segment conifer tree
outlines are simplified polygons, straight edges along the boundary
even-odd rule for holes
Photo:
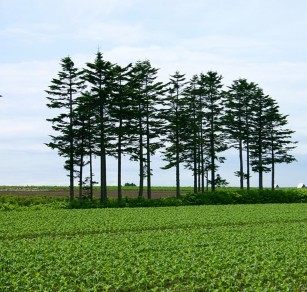
[[[212,191],[215,191],[216,179],[216,171],[218,168],[217,162],[223,163],[226,158],[222,156],[218,156],[218,154],[226,150],[227,146],[225,142],[225,138],[223,134],[223,125],[222,118],[224,109],[222,101],[222,85],[221,81],[223,77],[216,72],[209,71],[206,75],[201,74],[199,80],[201,90],[204,97],[204,122],[203,126],[205,130],[204,135],[205,142],[205,146],[208,150],[208,167],[211,173],[210,182]]]
[[[194,192],[205,192],[205,177],[208,177],[207,173],[208,169],[208,151],[205,145],[205,133],[207,130],[205,126],[205,96],[206,94],[204,88],[204,76],[202,73],[200,76],[194,75],[190,81],[185,91],[186,117],[187,122],[186,126],[185,149],[184,159],[187,167],[193,171],[194,181]]]
[[[56,136],[50,135],[52,142],[45,144],[50,148],[58,150],[59,155],[66,158],[65,164],[65,168],[69,170],[70,186],[70,200],[74,200],[74,170],[75,158],[74,135],[74,128],[73,128],[75,116],[76,98],[84,88],[84,84],[80,77],[81,72],[75,66],[71,58],[67,57],[61,60],[62,71],[58,72],[58,78],[53,78],[47,91],[49,103],[47,105],[49,108],[58,109],[62,112],[54,118],[46,119],[52,123],[52,128],[57,134]]]
[[[151,157],[160,147],[160,141],[156,138],[159,136],[160,122],[158,116],[158,110],[157,106],[164,87],[163,83],[156,81],[158,69],[152,67],[149,61],[138,61],[133,67],[132,73],[129,81],[130,91],[132,95],[131,105],[130,130],[130,145],[129,152],[132,160],[139,162],[139,197],[143,197],[144,187],[144,178],[147,177],[147,198],[151,199],[151,177],[152,173],[151,164]]]
[[[262,88],[257,88],[255,92],[253,103],[253,118],[251,122],[252,128],[252,137],[250,145],[250,149],[252,170],[258,173],[258,185],[259,189],[263,189],[263,174],[270,171],[270,167],[266,164],[268,153],[270,143],[268,138],[269,136],[270,111],[277,106],[276,102],[269,96],[264,94]]]
[[[94,182],[93,177],[93,156],[96,151],[95,150],[97,138],[97,134],[95,130],[95,104],[93,99],[89,92],[85,92],[77,99],[77,103],[75,125],[75,143],[77,162],[79,166],[78,176],[79,180],[79,198],[81,199],[83,196],[83,189],[87,188],[89,192],[88,197],[92,200],[93,194],[93,185],[97,182]],[[85,165],[89,165],[89,177],[84,178],[83,169]],[[88,186],[84,186],[84,183],[88,183]]]
[[[244,185],[244,179],[247,179],[247,188],[249,189],[250,168],[249,165],[249,150],[251,127],[250,122],[253,117],[253,112],[252,104],[253,96],[257,87],[257,85],[253,83],[249,83],[246,79],[239,79],[234,81],[227,92],[225,92],[225,114],[223,117],[223,122],[225,126],[225,131],[231,147],[238,149],[239,155],[239,170],[235,173],[240,179],[240,188],[243,189]],[[244,171],[243,151],[246,150],[247,156],[246,174]]]
[[[116,65],[113,69],[113,76],[114,80],[113,97],[111,101],[110,112],[111,117],[113,121],[114,126],[113,131],[116,155],[118,164],[117,175],[118,199],[120,203],[122,199],[122,155],[128,152],[128,143],[129,139],[128,138],[131,130],[130,125],[131,116],[134,114],[131,108],[132,100],[131,101],[132,96],[131,91],[129,85],[129,81],[132,69],[132,64],[127,65],[129,66],[123,67]]]
[[[97,154],[100,158],[100,200],[104,202],[107,198],[107,179],[106,170],[107,172],[106,161],[107,155],[110,154],[111,143],[110,139],[112,135],[110,135],[112,127],[109,112],[109,107],[112,96],[113,84],[112,69],[113,65],[109,62],[104,60],[101,52],[97,52],[95,61],[92,63],[87,63],[84,71],[85,75],[84,79],[90,84],[90,91],[96,107],[97,133],[98,137],[97,146],[98,151]]]
[[[169,163],[161,169],[168,169],[174,167],[176,168],[176,197],[180,197],[180,165],[184,160],[184,147],[187,128],[186,104],[184,98],[185,89],[187,82],[185,82],[185,75],[180,73],[178,70],[175,74],[170,76],[169,88],[168,95],[164,96],[162,114],[165,120],[164,135],[163,141],[166,146],[162,152],[164,156],[163,160]]]
[[[292,130],[285,128],[288,123],[287,119],[288,115],[282,115],[279,111],[279,105],[270,108],[268,115],[269,122],[268,123],[268,131],[269,135],[268,140],[269,140],[268,147],[269,152],[265,163],[271,166],[271,189],[274,190],[275,186],[275,165],[282,163],[290,163],[296,161],[295,157],[289,153],[296,147],[295,144],[298,143],[291,140],[293,132]]]

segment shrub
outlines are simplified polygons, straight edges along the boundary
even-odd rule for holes
[[[307,203],[307,192],[303,189],[280,189],[273,191],[268,189],[260,190],[256,189],[246,190],[227,188],[223,188],[214,192],[196,193],[189,193],[178,198],[169,196],[156,199],[148,199],[141,197],[136,198],[124,197],[121,202],[113,198],[109,198],[105,201],[101,203],[99,199],[90,200],[85,198],[81,200],[77,199],[71,202],[66,198],[47,196],[29,196],[25,197],[19,196],[0,196],[0,211],[20,210],[24,208],[47,209],[58,209],[62,208],[75,209],[106,208],[120,208],[127,207],[131,208],[144,207],[163,207],[170,206],[193,205],[218,205],[241,204],[253,204],[276,203]]]

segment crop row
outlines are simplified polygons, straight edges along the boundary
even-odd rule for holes
[[[307,289],[306,274],[307,261],[306,252],[307,248],[306,225],[307,213],[305,204],[292,205],[208,206],[168,208],[81,210],[51,210],[45,213],[38,211],[0,213],[1,224],[0,257],[0,291],[44,291],[76,291],[153,290],[157,291],[195,289],[205,290],[262,291],[303,291]]]
[[[0,239],[20,237],[33,237],[41,235],[58,234],[70,235],[78,234],[106,232],[139,231],[154,229],[174,229],[179,228],[202,227],[212,228],[218,226],[225,226],[267,223],[277,223],[284,224],[291,222],[303,221],[307,219],[307,211],[306,204],[267,204],[263,205],[235,205],[213,206],[185,206],[175,207],[153,208],[100,209],[72,210],[61,209],[57,210],[43,210],[0,212]]]

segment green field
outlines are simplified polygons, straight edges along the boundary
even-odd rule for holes
[[[143,291],[147,290],[160,291],[173,290],[230,291],[307,291],[307,209],[306,204],[268,204],[264,205],[196,206],[167,207],[159,208],[64,210],[33,210],[0,212],[0,291]]]

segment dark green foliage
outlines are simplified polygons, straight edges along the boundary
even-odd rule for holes
[[[268,140],[268,152],[265,163],[271,166],[271,187],[274,191],[275,179],[275,165],[279,163],[290,163],[297,160],[289,153],[296,147],[295,144],[298,143],[291,140],[291,135],[295,132],[284,127],[287,125],[287,115],[283,115],[279,112],[279,108],[277,104],[269,110],[268,115],[269,122],[267,126],[269,135]]]
[[[66,157],[65,168],[69,171],[70,185],[70,200],[74,200],[74,173],[75,171],[74,166],[76,162],[75,148],[74,144],[76,140],[75,137],[75,130],[74,126],[76,117],[76,98],[84,87],[84,82],[80,79],[81,73],[75,66],[74,63],[70,57],[66,57],[61,60],[62,71],[58,72],[58,79],[52,79],[51,84],[46,92],[50,96],[46,97],[49,101],[48,108],[60,110],[61,112],[57,117],[46,120],[52,123],[52,128],[57,134],[56,136],[50,135],[52,142],[45,144],[52,149],[57,149],[60,156]]]
[[[113,124],[112,134],[114,138],[112,142],[113,142],[113,148],[114,154],[117,158],[117,184],[118,200],[121,201],[122,199],[122,156],[128,153],[130,145],[129,144],[130,130],[131,132],[130,122],[133,116],[132,105],[132,90],[130,87],[129,81],[132,73],[132,64],[125,67],[121,67],[117,65],[113,67],[113,78],[114,84],[113,93],[113,97],[111,101],[109,110],[110,114]]]
[[[142,197],[144,188],[144,178],[147,177],[147,198],[151,199],[151,178],[152,174],[151,163],[151,156],[155,154],[158,149],[162,146],[159,138],[161,134],[161,121],[159,117],[159,113],[158,104],[164,92],[164,84],[156,81],[158,69],[152,67],[149,61],[145,61],[139,61],[133,66],[128,83],[131,95],[130,100],[130,104],[128,110],[131,114],[129,122],[129,128],[127,132],[129,136],[129,146],[128,150],[131,160],[138,161],[139,163],[139,196]]]
[[[275,164],[280,163],[290,163],[296,160],[289,152],[295,148],[295,142],[291,142],[291,136],[294,132],[286,128],[288,116],[280,114],[277,102],[264,93],[257,84],[248,82],[244,79],[235,80],[228,91],[223,91],[222,76],[216,72],[210,71],[205,74],[194,75],[189,82],[185,82],[185,75],[176,71],[167,85],[157,81],[158,69],[152,67],[149,61],[141,61],[123,67],[104,60],[102,54],[98,52],[93,63],[87,63],[85,69],[79,71],[69,57],[62,59],[62,69],[57,78],[52,80],[48,91],[48,107],[59,110],[61,114],[49,120],[56,134],[47,145],[58,150],[58,154],[66,158],[65,167],[69,172],[70,182],[70,199],[74,200],[74,179],[79,179],[79,200],[85,197],[92,198],[94,184],[93,157],[100,157],[100,202],[107,200],[107,157],[112,156],[118,159],[117,185],[118,201],[122,201],[122,155],[129,155],[131,160],[139,162],[139,197],[143,197],[145,189],[144,181],[147,180],[147,198],[151,198],[152,156],[160,151],[166,164],[163,169],[175,168],[176,186],[176,197],[180,198],[180,169],[181,165],[193,172],[194,180],[193,185],[194,193],[208,191],[210,185],[213,192],[220,186],[224,186],[228,183],[217,174],[218,167],[226,160],[222,153],[230,147],[238,149],[239,155],[239,169],[235,173],[240,179],[240,188],[243,189],[245,179],[247,189],[250,188],[250,168],[259,175],[259,189],[263,189],[263,176],[265,172],[271,172],[273,190],[275,179]],[[242,164],[246,153],[246,167]]]
[[[215,72],[210,71],[205,75],[201,74],[199,79],[200,89],[201,94],[203,97],[203,104],[204,112],[203,127],[207,130],[204,130],[204,145],[206,149],[208,149],[207,155],[208,157],[208,169],[211,174],[209,181],[211,185],[211,190],[214,192],[216,188],[216,171],[218,168],[217,162],[224,163],[225,157],[218,155],[227,149],[227,146],[225,138],[223,134],[223,122],[222,117],[224,113],[224,107],[222,101],[222,92],[221,90],[223,85],[221,84],[222,76]]]
[[[66,198],[49,196],[29,196],[25,197],[17,196],[0,196],[0,210],[4,211],[19,210],[30,207],[40,209],[81,209],[104,208],[118,208],[155,207],[173,206],[190,205],[217,205],[250,204],[286,203],[307,203],[307,191],[303,189],[280,189],[273,191],[269,189],[260,190],[256,189],[245,190],[228,188],[217,188],[215,192],[195,193],[190,193],[183,195],[179,198],[166,196],[156,199],[146,199],[142,197],[133,198],[125,197],[121,200],[109,198],[102,202],[98,198],[90,199],[86,198],[78,199],[68,202]]]
[[[182,201],[184,205],[212,205],[216,204],[220,205],[235,204],[253,204],[276,203],[307,203],[307,192],[295,189],[277,190],[274,191],[267,189],[260,190],[256,189],[250,189],[249,191],[237,190],[232,190],[224,189],[222,190],[216,190],[213,194],[213,192],[194,194],[188,194],[182,197]]]
[[[224,94],[225,102],[225,115],[223,116],[224,132],[228,140],[231,147],[238,149],[239,155],[239,170],[234,173],[240,178],[240,188],[243,189],[244,185],[244,180],[246,180],[247,188],[248,190],[250,186],[250,165],[249,161],[250,153],[250,145],[252,130],[251,122],[254,116],[253,109],[254,97],[257,89],[257,85],[253,83],[249,83],[246,79],[240,79],[233,81],[233,83]],[[243,150],[246,150],[246,171],[244,171],[243,156]]]
[[[125,186],[137,186],[133,183],[125,183],[124,187]]]
[[[107,199],[107,178],[106,174],[107,170],[106,165],[106,158],[108,154],[112,154],[111,152],[112,144],[111,146],[112,132],[112,120],[109,113],[110,107],[110,101],[112,97],[114,85],[113,72],[113,64],[104,60],[102,54],[98,52],[93,63],[86,63],[87,66],[84,70],[84,80],[90,84],[90,93],[92,100],[93,107],[92,108],[96,121],[95,128],[96,138],[97,136],[96,145],[97,150],[95,154],[100,157],[100,179],[101,193],[100,198],[102,202]]]
[[[169,163],[161,169],[168,169],[174,167],[176,168],[176,195],[178,199],[180,196],[180,165],[184,160],[185,139],[187,135],[188,128],[187,126],[188,122],[187,113],[187,107],[185,96],[185,87],[187,82],[185,82],[185,75],[181,73],[177,70],[174,75],[171,75],[168,91],[162,102],[163,109],[161,111],[162,118],[165,120],[165,125],[163,131],[164,136],[162,140],[166,145],[166,146],[162,152],[164,156],[163,160]]]
[[[3,195],[5,196],[0,196],[0,211],[1,211],[24,210],[25,206],[27,209],[28,207],[32,208],[41,209],[48,208],[57,209],[62,208],[66,208],[66,207],[68,203],[67,198],[63,197],[47,196],[21,196],[7,195]]]

